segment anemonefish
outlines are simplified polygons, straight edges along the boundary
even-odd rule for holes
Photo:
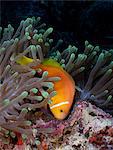
[[[43,70],[44,71],[48,71],[48,77],[52,77],[57,76],[61,78],[61,80],[57,82],[54,82],[54,89],[57,93],[56,95],[51,98],[52,103],[50,104],[49,105],[50,109],[52,113],[56,119],[61,120],[65,119],[69,113],[70,110],[74,99],[75,91],[75,83],[72,77],[62,68],[58,62],[53,59],[45,59],[42,63],[37,66],[36,66],[32,69],[38,70],[39,68]],[[30,58],[25,57],[27,56],[23,56],[23,58],[21,58],[16,62],[22,65],[26,65],[32,62],[33,60]]]

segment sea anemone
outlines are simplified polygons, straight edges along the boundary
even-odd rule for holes
[[[29,18],[24,21],[21,21],[20,25],[14,35],[14,31],[13,27],[10,25],[2,31],[2,27],[1,29],[1,33],[0,54],[0,75],[1,73],[0,82],[1,82],[0,89],[0,124],[1,130],[0,134],[2,141],[5,136],[9,136],[6,134],[10,134],[11,133],[6,131],[13,131],[13,135],[15,135],[16,131],[18,133],[29,135],[31,136],[33,132],[31,126],[32,122],[30,121],[26,118],[26,113],[27,115],[29,111],[39,108],[46,107],[47,104],[51,97],[55,95],[55,91],[52,90],[49,94],[43,88],[43,86],[49,88],[53,88],[53,84],[50,82],[60,80],[56,77],[50,78],[46,77],[48,76],[48,72],[42,72],[42,73],[41,77],[35,77],[36,71],[32,69],[31,70],[31,66],[38,64],[43,60],[43,57],[49,47],[49,42],[53,41],[52,40],[47,38],[50,33],[52,32],[52,28],[45,30],[43,28],[46,24],[42,24],[38,25],[37,29],[34,29],[34,26],[39,22],[40,18],[34,19],[36,18]],[[23,55],[27,55],[32,56],[30,57],[34,59],[33,65],[32,63],[29,65],[25,66],[21,66],[16,63],[16,60]],[[38,52],[38,60],[36,54],[37,54]],[[38,93],[37,96],[34,94]],[[42,50],[43,48],[43,52],[42,54]]]
[[[18,28],[14,34],[14,28],[10,25],[3,30],[0,27],[0,34],[1,38],[0,45],[0,103],[0,136],[1,140],[5,143],[9,143],[11,139],[16,137],[18,133],[22,134],[23,139],[28,136],[32,139],[36,136],[34,133],[34,127],[38,127],[40,113],[42,113],[42,109],[46,108],[52,97],[57,94],[54,90],[54,83],[59,81],[60,79],[58,76],[48,77],[48,72],[40,69],[36,72],[33,67],[42,63],[45,58],[51,58],[57,61],[61,65],[63,69],[71,75],[75,81],[76,84],[77,94],[76,94],[72,109],[76,108],[76,101],[87,101],[92,103],[98,106],[103,109],[107,112],[113,113],[113,100],[112,96],[113,92],[113,75],[112,71],[113,65],[113,50],[105,51],[107,50],[102,50],[97,46],[92,46],[87,40],[85,43],[85,51],[80,53],[77,47],[69,45],[66,49],[61,52],[60,47],[63,41],[60,39],[55,46],[50,34],[52,33],[53,29],[52,27],[46,28],[46,23],[41,23],[40,17],[36,18],[35,17],[31,18],[27,18],[25,21],[21,21],[21,22]],[[33,62],[25,65],[21,65],[17,63],[20,58],[24,56],[28,58],[32,58]],[[48,119],[49,114],[52,119],[52,126],[58,124],[58,121],[55,122],[54,118],[49,113],[43,117]],[[44,130],[44,128],[48,128],[47,124],[42,127],[43,132],[49,132],[49,130]],[[72,115],[73,112],[67,117],[65,122],[70,122],[70,115]],[[42,132],[41,128],[39,128],[38,133]],[[48,92],[47,89],[51,89],[51,92]],[[37,115],[33,115],[38,112],[41,112]],[[36,116],[33,118],[30,116]]]

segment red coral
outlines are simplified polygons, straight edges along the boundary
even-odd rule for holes
[[[104,135],[100,134],[95,135],[97,134],[93,135],[93,136],[89,138],[89,142],[93,144],[100,145],[104,144],[103,140],[103,136]]]
[[[37,146],[38,150],[48,150],[48,146],[45,136],[43,134],[40,136],[40,141],[42,142],[38,145]]]
[[[17,145],[22,145],[23,143],[22,137],[21,134],[16,132],[17,140],[18,138]]]
[[[107,131],[109,136],[113,137],[113,128],[111,126]]]
[[[101,130],[96,133],[95,133],[89,138],[89,142],[98,146],[99,146],[103,145],[107,147],[105,148],[108,148],[108,146],[112,146],[113,148],[113,130],[112,125],[111,127],[107,127]]]

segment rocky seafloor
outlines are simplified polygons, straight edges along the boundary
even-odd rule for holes
[[[7,145],[2,145],[2,141],[0,144],[0,149],[3,150],[12,150],[10,149],[17,150],[38,150],[36,149],[43,150],[112,150],[113,148],[113,119],[111,115],[98,108],[90,103],[82,101],[83,102],[79,102],[75,105],[77,105],[73,111],[71,116],[68,121],[63,121],[58,123],[57,121],[53,121],[45,122],[44,121],[40,119],[40,122],[38,122],[38,127],[45,128],[43,129],[50,127],[50,133],[44,134],[40,134],[41,142],[37,143],[37,146],[35,143],[34,145],[29,143],[29,139],[26,144],[24,143],[21,145],[15,145],[15,146],[11,144]]]

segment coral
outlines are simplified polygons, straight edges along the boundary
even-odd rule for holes
[[[101,131],[109,132],[109,130],[112,130],[113,120],[111,115],[104,112],[104,110],[113,114],[113,100],[112,96],[113,92],[112,86],[113,78],[112,67],[113,69],[113,50],[106,51],[99,48],[99,46],[92,46],[87,40],[85,43],[85,51],[80,53],[77,47],[70,45],[62,51],[60,49],[60,45],[64,42],[60,39],[56,44],[50,35],[54,28],[46,28],[46,24],[40,22],[40,18],[35,18],[33,17],[21,22],[16,33],[11,25],[4,29],[0,28],[0,33],[1,37],[0,44],[0,115],[0,143],[1,149],[11,149],[22,149],[23,147],[29,149],[33,146],[39,149],[52,149],[60,145],[66,149],[65,146],[69,149],[69,144],[72,145],[70,149],[74,148],[83,149],[93,147],[93,144],[100,145],[94,139],[96,135],[100,135]],[[72,76],[75,81],[77,90],[71,111],[67,118],[65,120],[59,121],[53,117],[48,109],[48,103],[51,103],[51,97],[58,93],[54,90],[54,83],[60,80],[59,76],[48,77],[48,72],[40,69],[33,71],[33,67],[43,62],[44,58],[51,58],[56,60],[62,67],[65,70]],[[33,62],[21,65],[18,62],[20,58],[24,58],[25,56],[29,59],[32,58]],[[106,145],[109,144],[106,139]],[[106,131],[107,125],[109,129]],[[102,138],[100,142],[104,142]],[[71,136],[68,137],[66,133]]]
[[[100,145],[101,149],[110,149],[111,148],[112,150],[113,144],[113,127],[111,126],[106,126],[106,127],[101,130],[100,130],[96,133],[95,133],[89,138],[89,142],[95,144],[98,148]]]
[[[82,101],[77,103],[74,113],[72,113],[72,114],[68,120],[64,121],[61,123],[59,123],[60,129],[60,131],[62,131],[62,127],[63,125],[63,132],[58,132],[59,133],[60,133],[59,138],[53,138],[54,136],[54,132],[57,131],[57,128],[53,130],[56,130],[49,135],[52,135],[46,138],[48,139],[49,137],[49,142],[51,142],[50,146],[49,144],[49,149],[55,149],[56,147],[63,150],[68,150],[66,149],[75,150],[73,149],[82,150],[88,150],[92,149],[97,150],[97,148],[100,150],[101,148],[105,148],[106,146],[106,150],[110,148],[111,147],[112,149],[112,139],[113,141],[112,132],[113,120],[112,116],[106,113],[102,110],[91,104],[92,103]],[[99,140],[98,141],[99,136],[99,135],[103,138]],[[94,139],[96,136],[97,140]],[[58,122],[57,125],[58,127]]]

